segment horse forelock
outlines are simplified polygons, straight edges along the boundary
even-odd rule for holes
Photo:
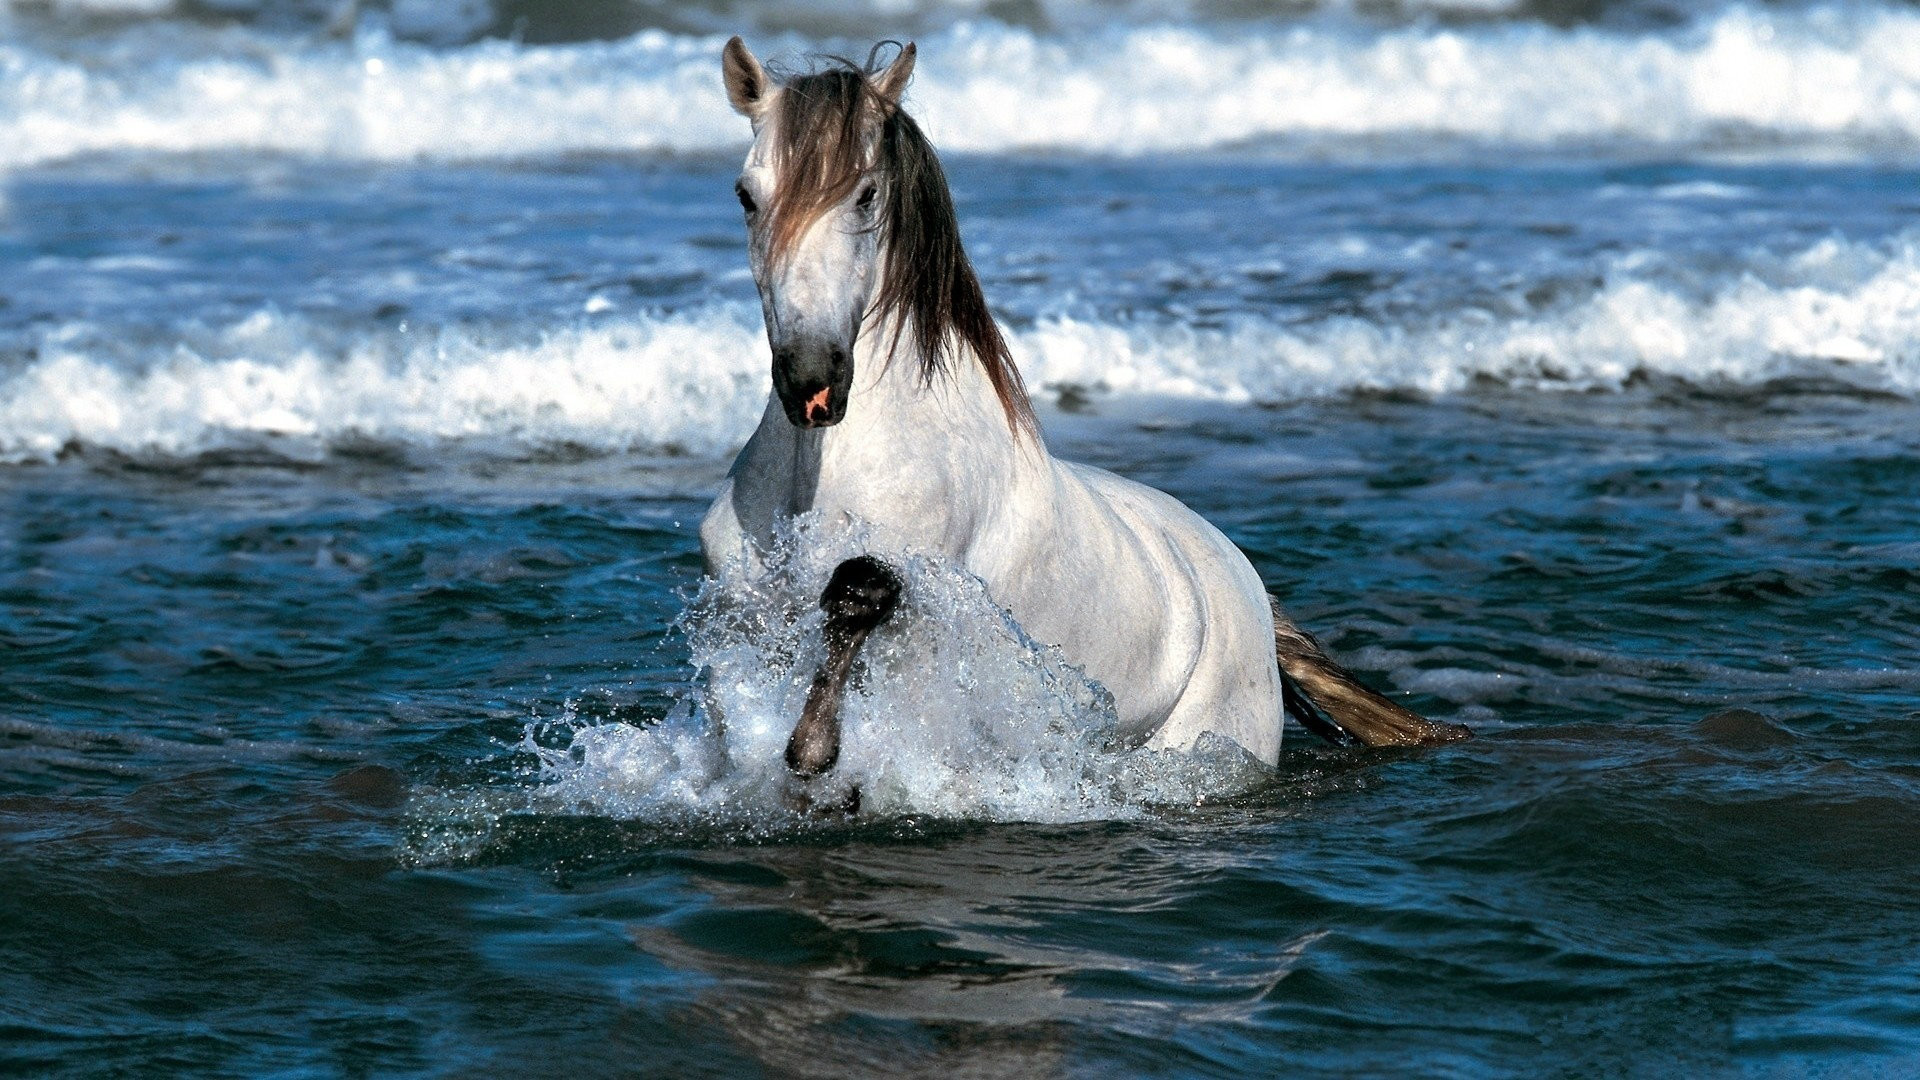
[[[870,70],[835,60],[828,69],[790,79],[781,90],[772,133],[776,178],[770,206],[768,257],[777,264],[822,215],[848,198],[871,170],[886,172],[885,199],[875,224],[882,232],[883,274],[867,319],[891,328],[890,353],[897,353],[903,339],[913,346],[928,383],[944,372],[957,353],[971,352],[981,364],[1014,431],[1037,435],[1037,423],[1023,382],[964,251],[947,179],[931,144],[907,113],[873,86]]]
[[[868,168],[869,112],[880,104],[864,72],[847,65],[790,79],[778,96],[772,134],[776,180],[769,207],[769,258],[781,261],[817,219],[850,195]]]

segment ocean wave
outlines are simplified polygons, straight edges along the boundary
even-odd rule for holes
[[[1363,14],[1373,20],[1407,19],[1440,12],[1459,16],[1541,18],[1551,21],[1672,17],[1672,0],[1605,0],[1571,12],[1549,0],[1293,0],[1285,4],[1252,5],[1234,0],[1025,0],[1017,5],[998,0],[580,0],[562,5],[540,0],[10,0],[0,0],[0,20],[12,12],[34,24],[66,29],[101,22],[209,20],[318,33],[339,33],[373,25],[402,39],[441,44],[464,43],[491,37],[546,43],[618,39],[649,28],[682,33],[800,33],[818,36],[923,34],[987,16],[1039,30],[1066,30],[1106,25],[1178,22],[1239,24],[1293,20],[1314,13]]]
[[[354,438],[420,445],[467,439],[527,446],[574,445],[599,452],[641,447],[717,455],[743,442],[765,403],[768,374],[757,310],[742,305],[568,329],[536,336],[460,326],[426,334],[391,329],[344,335],[298,315],[268,309],[227,328],[183,328],[177,339],[152,343],[148,356],[117,347],[111,330],[81,325],[63,327],[35,345],[33,362],[0,380],[0,461],[48,460],[75,444],[143,454],[186,455],[267,440],[288,454],[315,454]]]
[[[1544,390],[1619,390],[1644,375],[1675,379],[1709,390],[1753,387],[1801,377],[1901,396],[1920,393],[1920,235],[1910,232],[1881,244],[1828,239],[1782,257],[1751,253],[1737,270],[1706,277],[1668,269],[1640,268],[1636,257],[1625,257],[1584,292],[1535,310],[1521,303],[1391,323],[1348,316],[1292,326],[1244,317],[1218,329],[1057,319],[1045,321],[1020,340],[1030,378],[1042,385],[1071,385],[1124,394],[1199,398],[1237,403],[1274,403],[1359,391],[1458,392],[1480,382]]]
[[[289,453],[324,453],[331,446],[365,439],[425,446],[468,440],[519,448],[565,444],[603,453],[642,449],[721,456],[741,444],[762,413],[769,381],[757,306],[730,302],[669,314],[600,317],[546,332],[454,325],[429,334],[393,328],[330,329],[304,316],[269,309],[228,327],[183,327],[143,344],[110,328],[73,324],[44,334],[26,350],[33,357],[0,374],[0,461],[49,460],[75,444],[139,454],[186,455],[267,440]],[[1274,403],[1373,390],[1447,394],[1484,382],[1539,389],[1610,390],[1651,374],[1714,390],[1810,377],[1875,392],[1920,396],[1920,232],[1876,242],[1829,239],[1784,255],[1751,254],[1736,270],[1705,277],[1643,267],[1626,257],[1586,291],[1541,308],[1479,309],[1414,316],[1397,323],[1347,315],[1296,324],[1247,316],[1213,328],[1157,319],[1050,316],[1010,333],[1013,349],[1031,387],[1100,397]]]
[[[1046,33],[984,20],[957,24],[927,36],[911,102],[944,149],[984,153],[1053,150],[1114,154],[1173,152],[1296,139],[1341,146],[1459,141],[1522,146],[1734,151],[1773,158],[1907,153],[1920,143],[1920,10],[1892,5],[1841,5],[1782,10],[1735,4],[1664,29],[1563,28],[1518,21],[1378,27],[1339,17],[1238,27],[1174,22]],[[99,152],[272,152],[356,160],[515,158],[586,152],[706,152],[741,148],[746,130],[720,94],[716,59],[722,38],[651,30],[617,41],[541,46],[495,39],[455,48],[428,48],[371,29],[346,42],[233,28],[184,34],[176,27],[139,26],[103,41],[0,44],[0,165],[19,166]],[[766,54],[790,56],[850,45],[788,36],[755,42]]]

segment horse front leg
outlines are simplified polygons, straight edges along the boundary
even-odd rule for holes
[[[801,779],[811,779],[833,768],[840,754],[841,734],[840,712],[847,682],[859,650],[872,631],[888,619],[896,608],[903,585],[896,573],[881,560],[865,555],[844,561],[835,569],[819,600],[827,615],[824,634],[828,655],[813,680],[803,711],[787,745],[785,759],[790,770]]]

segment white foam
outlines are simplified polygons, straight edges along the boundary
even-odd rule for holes
[[[429,445],[462,440],[531,448],[563,443],[605,453],[637,448],[722,456],[741,444],[760,416],[768,394],[766,346],[756,306],[720,304],[670,315],[599,315],[544,334],[459,326],[432,333],[330,329],[305,317],[269,310],[222,329],[186,326],[144,343],[110,329],[71,324],[38,339],[30,364],[0,378],[0,461],[46,460],[75,442],[140,454],[179,455],[270,440],[287,453],[320,452],[341,441],[369,440]],[[1902,395],[1920,395],[1920,231],[1876,243],[1829,239],[1784,256],[1750,252],[1730,275],[1689,274],[1623,255],[1591,293],[1547,309],[1449,311],[1388,323],[1348,316],[1301,324],[1245,317],[1221,330],[1177,323],[1054,317],[1010,336],[1030,387],[1075,387],[1093,394],[1243,403],[1303,400],[1371,389],[1449,394],[1480,380],[1550,390],[1617,390],[1639,374],[1672,377],[1710,389],[1809,376]]]
[[[1787,13],[1735,7],[1675,31],[1629,33],[1505,23],[1458,29],[1415,26],[1379,32],[1319,23],[1225,40],[1185,26],[1138,29],[1092,41],[1049,40],[986,25],[958,30],[929,70],[950,72],[920,85],[916,97],[945,145],[986,150],[1025,145],[1135,152],[1197,148],[1278,136],[1450,136],[1524,145],[1611,142],[1693,145],[1740,135],[1759,141],[1883,140],[1907,145],[1920,135],[1920,15],[1908,10],[1849,7]]]
[[[152,356],[117,349],[113,335],[85,326],[66,327],[40,343],[35,363],[0,381],[0,461],[48,459],[73,442],[139,453],[182,455],[269,439],[292,454],[358,438],[419,444],[475,438],[526,445],[569,444],[605,451],[634,447],[716,455],[743,442],[766,401],[764,347],[757,308],[721,306],[690,313],[587,325],[537,337],[465,327],[428,335],[388,330],[348,337],[298,316],[266,310],[236,325],[212,330],[191,327],[150,347]]]
[[[1522,21],[1382,28],[1346,18],[1230,26],[1169,23],[1047,32],[967,21],[925,36],[911,103],[943,149],[984,152],[1045,148],[1123,154],[1197,149],[1261,140],[1305,138],[1363,147],[1377,141],[1455,139],[1524,146],[1733,147],[1762,157],[1904,153],[1920,143],[1920,10],[1865,2],[1783,10],[1736,4],[1662,30],[1563,29]],[[176,28],[127,30],[105,58],[16,41],[0,44],[0,166],[30,164],[95,151],[264,151],[371,160],[531,157],[579,151],[703,151],[740,148],[746,127],[726,106],[715,69],[721,38],[645,32],[619,42],[536,47],[495,40],[447,50],[403,43],[369,30],[350,43],[278,37],[231,29],[184,40]],[[755,43],[770,55],[848,47],[787,37]]]
[[[108,16],[115,17],[156,16],[170,14],[176,9],[176,0],[46,0],[45,6],[53,13],[68,16]]]
[[[1348,317],[1298,327],[1245,318],[1226,330],[1198,330],[1160,323],[1131,325],[1062,319],[1045,322],[1020,341],[1030,380],[1039,385],[1069,384],[1127,394],[1200,398],[1232,402],[1282,402],[1359,390],[1408,390],[1437,395],[1462,390],[1478,379],[1541,389],[1616,390],[1638,375],[1670,376],[1706,387],[1747,386],[1801,376],[1835,379],[1867,390],[1920,394],[1920,243],[1910,234],[1886,249],[1830,239],[1787,259],[1752,261],[1736,279],[1708,283],[1702,296],[1696,284],[1618,273],[1584,301],[1535,313],[1475,311],[1405,325]]]
[[[498,40],[442,51],[367,34],[352,44],[286,41],[231,30],[182,56],[175,34],[130,31],[112,66],[56,55],[19,43],[0,44],[0,165],[20,165],[102,151],[266,151],[355,160],[511,158],[597,150],[648,151],[704,150],[740,142],[744,129],[717,89],[717,41],[649,32],[618,43],[529,48]]]

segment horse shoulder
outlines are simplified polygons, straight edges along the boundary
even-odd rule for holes
[[[1237,549],[1208,521],[1176,498],[1150,486],[1095,467],[1077,463],[1064,463],[1099,501],[1122,521],[1132,533],[1154,538],[1153,546],[1176,550],[1186,559],[1210,563],[1218,560],[1223,548],[1238,554]]]
[[[1211,522],[1176,498],[1153,487],[1088,466],[1074,466],[1090,476],[1090,482],[1114,507],[1135,522],[1137,528],[1155,530],[1195,565],[1197,572],[1221,578],[1220,583],[1245,594],[1263,611],[1267,603],[1265,588],[1242,551]]]
[[[1068,467],[1103,512],[1087,518],[1089,524],[1106,518],[1106,529],[1125,538],[1124,550],[1134,553],[1132,560],[1110,551],[1116,570],[1125,567],[1140,579],[1130,585],[1137,592],[1159,596],[1168,616],[1199,633],[1209,621],[1211,577],[1218,555],[1209,535],[1218,531],[1182,503],[1157,489],[1091,466],[1071,463]]]

